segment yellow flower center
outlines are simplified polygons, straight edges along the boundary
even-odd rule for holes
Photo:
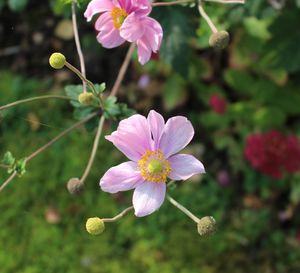
[[[113,7],[111,11],[111,15],[113,20],[114,27],[117,29],[119,29],[122,25],[124,21],[128,15],[125,10],[115,7]]]
[[[172,169],[171,169],[169,161],[166,160],[162,151],[161,150],[153,151],[147,150],[140,160],[138,162],[139,169],[142,176],[145,180],[158,183],[161,182],[166,182],[168,176]]]

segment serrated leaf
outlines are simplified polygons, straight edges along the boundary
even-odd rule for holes
[[[83,89],[83,86],[81,85],[67,85],[65,88],[65,92],[68,97],[72,98],[72,100],[70,100],[71,105],[75,107],[80,107],[84,106],[78,101],[78,96],[82,93]]]

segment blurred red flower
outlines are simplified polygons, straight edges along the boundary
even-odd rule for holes
[[[252,167],[260,171],[265,174],[270,176],[275,179],[280,179],[282,176],[284,171],[291,173],[297,172],[300,168],[300,148],[298,139],[294,136],[284,136],[280,131],[272,130],[263,134],[255,134],[251,135],[246,139],[245,156],[247,160],[251,163]]]
[[[226,100],[224,98],[217,94],[213,94],[215,95],[211,95],[209,99],[209,104],[215,112],[221,115],[225,113],[226,112],[227,104]]]

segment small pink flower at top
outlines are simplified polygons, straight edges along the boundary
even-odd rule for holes
[[[222,97],[220,95],[214,94],[215,95],[211,95],[209,99],[209,104],[215,112],[221,115],[222,115],[226,112],[227,104],[226,100]]]
[[[120,122],[117,130],[105,138],[111,142],[131,160],[117,166],[110,168],[100,180],[100,186],[103,191],[113,193],[135,189],[133,195],[133,204],[136,216],[141,217],[148,215],[159,209],[165,199],[167,177],[173,180],[187,180],[193,175],[206,172],[201,162],[191,155],[185,154],[176,154],[190,142],[194,134],[194,130],[191,122],[182,116],[177,116],[169,119],[166,123],[161,115],[153,110],[151,110],[146,119],[144,116],[136,114]]]
[[[152,9],[151,4],[149,0],[92,0],[89,4],[84,14],[89,22],[95,14],[102,13],[96,21],[95,28],[98,32],[97,39],[105,48],[113,48],[120,45],[126,41],[130,42],[134,42],[137,44],[138,52],[138,59],[141,64],[148,62],[151,56],[152,52],[157,53],[161,44],[163,33],[161,26],[157,21],[148,16]]]
[[[258,170],[265,174],[270,176],[275,179],[280,179],[282,176],[284,171],[291,173],[294,173],[300,170],[300,147],[298,139],[294,136],[284,136],[280,131],[272,130],[264,134],[255,134],[248,136],[246,142],[245,155],[246,159],[250,162],[253,167]]]

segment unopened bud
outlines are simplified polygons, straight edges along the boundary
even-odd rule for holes
[[[86,228],[87,232],[91,234],[92,235],[98,235],[102,233],[103,233],[104,229],[105,229],[105,225],[103,220],[98,217],[92,217],[94,218],[89,218],[86,223]]]
[[[83,183],[77,178],[72,178],[68,181],[67,186],[67,188],[70,194],[76,195],[77,194],[81,193],[83,189],[84,185],[84,183]]]
[[[93,103],[94,99],[94,95],[92,93],[88,92],[84,92],[82,93],[78,96],[78,100],[81,104],[86,105],[91,105]]]
[[[201,218],[198,223],[197,226],[198,232],[200,236],[208,236],[212,234],[216,231],[216,220],[211,216],[206,216],[202,218]]]
[[[228,46],[230,37],[228,32],[224,31],[220,31],[215,33],[214,33],[210,36],[209,41],[209,45],[216,49],[216,50],[220,50],[224,49]]]
[[[64,55],[60,53],[56,53],[58,52],[54,53],[50,56],[49,61],[50,66],[55,69],[59,69],[63,68],[66,62],[66,59]]]

